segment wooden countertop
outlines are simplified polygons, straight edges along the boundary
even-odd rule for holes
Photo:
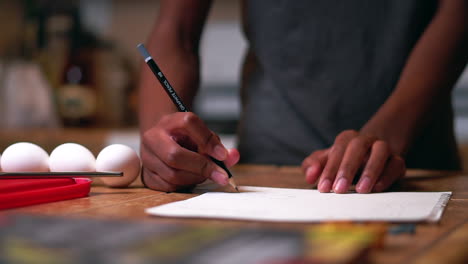
[[[418,224],[415,234],[387,235],[385,239],[383,249],[371,251],[371,263],[468,263],[468,177],[460,173],[410,170],[405,179],[393,188],[398,191],[452,191],[453,195],[445,211],[441,220],[438,224]],[[116,189],[99,186],[93,186],[89,197],[78,199],[38,205],[5,211],[8,213],[26,213],[44,215],[85,217],[103,219],[121,219],[156,222],[160,223],[165,222],[191,224],[195,225],[204,224],[219,226],[267,226],[275,228],[305,228],[306,224],[266,223],[246,221],[158,218],[145,214],[143,209],[166,203],[186,199],[197,195],[190,193],[163,193],[143,188],[137,183],[128,188]],[[298,188],[311,188],[304,181],[300,168],[293,167],[260,166],[252,165],[239,165],[233,168],[237,183],[241,185]]]

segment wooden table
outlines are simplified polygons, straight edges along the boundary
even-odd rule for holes
[[[436,224],[418,224],[414,234],[386,235],[383,249],[371,251],[371,263],[468,263],[468,177],[460,173],[455,173],[428,171],[413,171],[408,172],[408,177],[394,188],[400,191],[452,191],[453,195],[440,222]],[[27,207],[6,211],[8,213],[27,213],[44,215],[85,217],[94,218],[139,220],[157,222],[178,222],[188,224],[208,224],[216,226],[267,226],[281,228],[305,228],[306,224],[281,224],[239,221],[157,218],[145,214],[143,209],[166,203],[189,198],[197,195],[186,193],[163,193],[143,188],[134,183],[131,188],[115,189],[99,186],[93,186],[89,197],[85,198],[58,202]],[[296,167],[286,167],[239,165],[233,169],[238,185],[300,188],[311,188],[305,183],[300,169]]]

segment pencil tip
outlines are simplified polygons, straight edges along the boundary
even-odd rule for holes
[[[240,192],[237,186],[237,185],[232,178],[229,178],[229,185],[230,185],[238,192]]]

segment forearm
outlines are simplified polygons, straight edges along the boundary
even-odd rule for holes
[[[468,23],[467,15],[468,5],[466,0],[449,0],[442,1],[435,17],[417,43],[409,57],[394,91],[385,103],[361,130],[361,132],[375,136],[388,142],[393,152],[399,154],[404,154],[419,131],[431,117],[431,112],[437,109],[437,102],[450,96],[451,89],[467,62],[468,53],[466,48],[468,44],[467,35],[468,31],[467,27]]]
[[[172,47],[165,48],[163,45],[150,44],[153,43],[163,43],[158,41],[158,37],[153,37],[149,43],[149,50],[169,81],[183,101],[190,109],[199,84],[199,66],[198,57],[196,54],[180,51],[174,51]],[[161,86],[152,72],[146,65],[142,65],[140,82],[139,105],[139,109],[140,131],[143,132],[155,125],[159,120],[163,116],[177,111],[177,109]]]
[[[170,0],[161,2],[159,15],[147,44],[147,48],[185,104],[191,109],[194,97],[198,89],[199,81],[199,62],[198,47],[201,33],[211,2],[210,0],[184,1],[186,0]],[[140,130],[142,133],[155,125],[159,120],[163,116],[177,111],[177,109],[147,66],[142,64],[139,91],[139,110]]]

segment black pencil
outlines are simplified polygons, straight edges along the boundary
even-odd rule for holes
[[[188,108],[184,105],[182,101],[179,97],[154,60],[146,49],[143,44],[138,44],[137,47],[144,59],[146,63],[159,81],[161,85],[169,96],[180,112],[189,112]],[[220,167],[225,170],[228,175],[229,183],[232,187],[238,191],[238,187],[237,186],[232,178],[232,174],[231,173],[223,162],[216,159],[212,157],[210,157],[212,161],[216,163]]]

